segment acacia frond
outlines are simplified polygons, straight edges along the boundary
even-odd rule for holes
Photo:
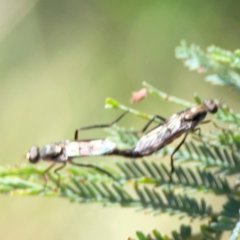
[[[237,50],[233,53],[229,51],[224,50],[218,47],[212,46],[207,49],[207,52],[205,52],[198,46],[192,43],[189,48],[184,40],[182,41],[180,46],[176,47],[176,58],[182,59],[184,61],[184,65],[188,67],[191,70],[197,70],[200,74],[211,71],[216,73],[209,75],[204,79],[212,84],[220,85],[225,86],[232,86],[236,91],[240,91],[240,83],[239,58],[240,60],[239,54],[239,50]]]
[[[58,196],[65,197],[75,202],[85,203],[88,202],[100,202],[106,205],[118,205],[126,207],[136,207],[140,210],[146,210],[155,214],[166,212],[166,213],[179,215],[181,217],[188,216],[192,218],[200,217],[202,218],[211,217],[212,213],[212,207],[206,203],[203,198],[199,203],[196,199],[185,194],[174,194],[166,190],[160,193],[159,189],[144,186],[144,187],[139,186],[136,182],[131,181],[128,185],[131,184],[132,188],[135,192],[135,196],[125,189],[123,185],[119,182],[114,181],[108,177],[103,176],[94,170],[81,170],[71,167],[68,173],[61,174],[60,182],[56,175],[51,173],[47,174],[48,181],[44,182],[41,174],[44,168],[31,168],[27,166],[22,166],[16,169],[12,168],[1,171],[0,191],[6,193],[17,195],[34,195],[38,194],[46,196]],[[32,177],[35,172],[35,178]]]
[[[216,145],[201,145],[203,144],[198,145],[191,141],[190,143],[185,143],[183,147],[176,153],[174,157],[179,163],[188,162],[192,162],[196,163],[195,165],[200,167],[204,169],[215,167],[215,173],[220,173],[223,175],[231,175],[235,174],[240,173],[240,158],[239,154],[235,153],[235,151],[228,150],[225,148],[220,147]],[[166,155],[166,153],[171,154],[173,150],[169,147],[166,147],[164,151]]]
[[[204,225],[201,226],[201,232],[196,234],[193,234],[192,231],[191,226],[185,225],[181,225],[180,227],[180,231],[175,231],[177,230],[172,231],[171,235],[173,235],[171,237],[164,235],[166,234],[161,234],[158,230],[154,229],[151,233],[147,234],[147,235],[140,231],[137,231],[136,234],[138,240],[200,240],[204,239],[211,240],[216,240],[216,234],[209,231],[208,227],[207,227]],[[127,240],[134,240],[134,238],[130,238]]]
[[[123,173],[126,180],[134,180],[142,184],[153,184],[160,187],[164,188],[164,189],[170,185],[187,190],[195,191],[212,192],[216,194],[228,194],[233,192],[233,190],[230,186],[226,178],[214,175],[213,173],[202,170],[197,167],[195,171],[190,168],[175,167],[175,170],[172,183],[169,183],[169,176],[170,170],[163,164],[158,164],[155,162],[141,161],[127,161],[123,163],[119,162],[116,163],[119,168]]]
[[[231,230],[237,226],[235,226],[239,220],[240,201],[239,196],[237,197],[230,196],[229,198],[228,196],[228,200],[223,206],[223,208],[219,215],[218,220],[217,218],[218,221],[211,224],[211,228],[218,231],[222,231]]]
[[[238,221],[239,199],[239,191],[236,185],[231,188],[224,175],[240,174],[240,155],[239,151],[240,147],[239,143],[240,137],[240,114],[235,112],[224,104],[219,106],[219,109],[212,122],[230,124],[225,128],[215,125],[214,129],[208,133],[202,132],[200,137],[194,134],[195,141],[197,137],[198,141],[187,142],[173,157],[179,164],[191,161],[195,163],[195,170],[181,167],[177,168],[176,167],[172,184],[180,188],[185,189],[211,191],[217,194],[224,194],[229,196],[229,200],[224,206],[225,210],[220,212],[218,216],[212,218],[210,226],[201,227],[207,229],[201,239],[220,239],[223,231],[232,230]],[[209,71],[214,71],[218,74],[209,76],[207,79],[222,85],[232,85],[236,90],[240,90],[238,66],[234,66],[233,62],[230,58],[226,60],[216,57],[217,53],[213,56],[206,54],[198,47],[192,45],[192,49],[179,49],[188,53],[186,63],[191,69],[196,69],[200,72]],[[118,167],[124,172],[125,178],[129,180],[135,178],[140,183],[152,183],[166,186],[168,183],[168,176],[169,170],[163,165],[158,166],[156,163],[150,163],[146,160],[141,166],[136,162],[118,163]],[[146,87],[151,94],[165,100],[187,107],[193,104],[162,92],[147,83],[142,83]],[[167,146],[156,154],[160,156],[166,155],[171,156],[173,149],[172,147]],[[209,168],[214,168],[214,174],[205,170]],[[201,99],[195,95],[195,102],[200,103]],[[227,58],[228,53],[223,51],[222,53]],[[232,211],[225,211],[229,207]],[[214,52],[212,47],[209,51]],[[225,65],[228,60],[229,66]],[[232,210],[229,206],[233,206]]]
[[[230,240],[238,240],[239,239],[240,229],[240,221],[239,219],[235,226],[229,239]]]

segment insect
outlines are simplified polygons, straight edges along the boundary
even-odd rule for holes
[[[29,151],[26,156],[30,163],[38,163],[41,159],[47,161],[53,162],[53,164],[48,167],[44,172],[43,175],[47,173],[51,169],[55,166],[56,163],[62,163],[62,165],[53,171],[58,175],[60,181],[60,176],[58,173],[58,171],[65,167],[67,163],[78,166],[82,167],[93,168],[109,176],[110,177],[115,178],[112,174],[101,168],[97,166],[92,164],[77,163],[72,159],[76,158],[90,156],[94,156],[107,155],[113,151],[116,147],[116,143],[113,142],[107,139],[98,139],[78,140],[78,132],[84,130],[96,128],[103,128],[111,126],[122,119],[127,113],[126,111],[110,124],[102,124],[84,127],[80,128],[75,131],[74,141],[67,140],[55,143],[48,144],[44,146],[40,149],[39,147],[35,146],[31,147]]]
[[[151,123],[157,118],[158,118],[164,122],[162,123],[145,134],[141,137],[134,148],[126,150],[117,149],[116,143],[106,139],[80,140],[78,138],[78,131],[96,128],[109,127],[120,120],[127,112],[123,114],[116,120],[109,124],[103,124],[84,127],[75,130],[74,141],[64,141],[57,143],[49,144],[40,149],[34,146],[30,150],[27,155],[27,159],[32,163],[36,163],[41,159],[54,162],[45,172],[49,171],[56,163],[62,163],[63,165],[53,171],[56,173],[65,166],[67,162],[77,166],[94,168],[114,178],[111,174],[95,165],[89,164],[77,163],[72,160],[76,158],[88,156],[115,155],[131,158],[141,158],[150,155],[166,146],[182,135],[185,134],[181,142],[176,147],[171,155],[171,163],[170,182],[172,182],[172,175],[174,172],[174,155],[184,143],[189,133],[193,131],[198,131],[200,136],[201,131],[198,125],[210,122],[211,120],[204,120],[208,112],[213,114],[218,111],[218,104],[209,98],[201,104],[196,106],[179,112],[167,119],[157,115],[147,123],[141,132],[145,132]]]
[[[73,159],[78,157],[93,156],[98,156],[106,154],[112,151],[116,146],[116,144],[107,139],[98,139],[94,140],[74,141],[67,140],[56,143],[48,144],[44,146],[40,149],[35,146],[31,147],[31,148],[27,154],[26,158],[28,159],[30,163],[36,163],[41,160],[50,161],[54,163],[50,167],[46,169],[44,173],[48,172],[56,163],[63,163],[59,168],[55,169],[55,173],[58,174],[57,172],[63,168],[64,168],[67,163],[74,165],[83,167],[94,168],[103,173],[109,175],[107,176],[114,177],[110,173],[99,167],[92,164],[88,164],[78,163],[74,162]]]
[[[172,175],[174,172],[174,161],[173,156],[180,148],[184,143],[189,133],[193,131],[198,131],[201,138],[201,131],[198,125],[210,122],[212,120],[204,120],[208,112],[213,114],[218,111],[218,104],[209,98],[208,100],[203,101],[203,103],[194,107],[179,112],[167,119],[161,124],[151,130],[140,138],[135,147],[129,151],[122,151],[122,152],[117,149],[114,150],[111,154],[115,152],[123,155],[127,157],[132,157],[137,158],[150,155],[155,152],[159,150],[172,142],[183,134],[185,134],[181,142],[176,147],[171,155],[171,163],[170,182],[172,182]],[[151,119],[145,127],[146,129],[154,119]],[[163,120],[165,119],[158,115],[154,116]]]

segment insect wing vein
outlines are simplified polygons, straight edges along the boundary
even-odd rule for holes
[[[138,142],[134,150],[134,151],[138,151],[143,153],[146,154],[151,153],[162,148],[177,137],[191,128],[191,123],[183,122],[181,121],[182,117],[180,113],[180,115],[175,114],[167,121],[163,124],[142,137]]]

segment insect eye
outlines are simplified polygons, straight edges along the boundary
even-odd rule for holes
[[[205,100],[204,102],[209,112],[213,114],[217,112],[218,110],[218,104],[216,104],[213,100],[209,99],[211,100]]]
[[[219,106],[216,105],[212,106],[211,110],[209,107],[209,112],[213,114],[217,112],[218,111],[218,107]]]
[[[39,148],[35,146],[31,147],[31,148],[29,152],[28,151],[26,158],[30,161],[28,162],[35,163],[39,161]]]

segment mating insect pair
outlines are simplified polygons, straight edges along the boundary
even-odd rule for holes
[[[171,162],[170,183],[172,180],[172,175],[174,171],[174,161],[173,157],[174,155],[184,143],[189,132],[198,130],[200,135],[200,129],[197,125],[209,122],[211,120],[204,120],[208,112],[213,114],[217,112],[219,105],[212,100],[206,100],[201,104],[196,106],[179,112],[175,114],[168,119],[166,119],[158,115],[149,121],[142,131],[145,132],[151,123],[157,118],[161,119],[164,122],[162,123],[145,134],[141,137],[134,148],[127,150],[118,149],[116,143],[106,139],[82,140],[78,140],[78,131],[96,128],[109,127],[123,118],[126,113],[123,114],[113,122],[109,124],[96,125],[80,128],[75,131],[74,141],[64,141],[46,145],[40,149],[35,146],[31,148],[26,157],[31,163],[35,163],[42,159],[48,161],[52,161],[53,163],[45,172],[49,171],[56,163],[61,163],[63,165],[54,170],[57,175],[57,172],[65,166],[67,162],[77,166],[94,168],[103,173],[114,178],[110,173],[99,167],[92,164],[75,163],[72,159],[89,156],[98,156],[113,155],[126,157],[135,159],[150,155],[164,147],[182,135],[185,134],[182,140],[175,149],[171,155]]]

